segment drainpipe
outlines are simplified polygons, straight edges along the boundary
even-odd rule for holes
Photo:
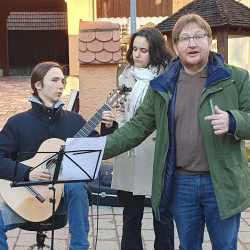
[[[136,2],[138,1],[134,0],[130,0],[130,10],[131,26],[130,25],[131,34],[132,34],[136,32],[136,11],[137,13],[136,8]]]

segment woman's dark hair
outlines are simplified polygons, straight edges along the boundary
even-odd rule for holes
[[[133,45],[134,41],[137,36],[145,37],[149,44],[149,54],[150,58],[149,65],[156,66],[161,66],[165,67],[168,62],[170,61],[173,56],[173,54],[170,49],[166,47],[166,44],[164,39],[160,31],[155,28],[143,28],[133,34],[132,35],[130,41],[128,50],[126,56],[127,61],[132,65],[134,64],[133,57]]]
[[[32,71],[31,76],[31,87],[33,91],[33,95],[36,96],[38,96],[37,90],[35,86],[35,83],[39,81],[43,84],[43,79],[44,77],[51,68],[55,68],[56,67],[61,69],[61,67],[59,63],[51,61],[45,61],[47,62],[42,62],[36,65]]]

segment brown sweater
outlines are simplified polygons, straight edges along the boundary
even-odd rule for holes
[[[181,69],[177,83],[176,108],[175,112],[176,132],[176,162],[177,170],[187,174],[196,174],[208,171],[208,164],[205,153],[202,139],[201,130],[199,126],[198,117],[198,112],[200,103],[201,95],[202,90],[207,77],[206,74],[206,69],[194,75],[190,75]]]

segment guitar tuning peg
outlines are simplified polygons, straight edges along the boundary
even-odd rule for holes
[[[110,93],[109,92],[106,99],[106,103],[107,102],[109,98],[110,98],[112,94]]]

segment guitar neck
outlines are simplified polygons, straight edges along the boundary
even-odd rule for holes
[[[104,104],[90,120],[75,134],[74,138],[82,137],[86,137],[90,135],[91,133],[101,121],[102,119],[102,115],[103,111],[110,111],[111,109],[111,108],[108,104]]]

